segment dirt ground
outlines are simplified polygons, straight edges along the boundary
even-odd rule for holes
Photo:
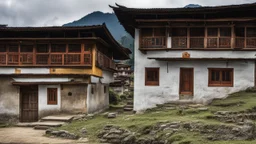
[[[32,128],[31,128],[11,127],[9,128],[0,128],[0,143],[62,143],[60,144],[67,143],[76,143],[76,141],[72,140],[68,140],[56,138],[52,138],[46,137],[44,136],[45,132],[45,130],[35,130]]]

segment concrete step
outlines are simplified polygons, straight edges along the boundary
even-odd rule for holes
[[[46,121],[50,121],[65,122],[71,122],[74,117],[73,115],[58,115],[54,116],[50,116],[44,117],[39,121],[43,121],[41,122]]]
[[[122,110],[127,111],[133,111],[133,108],[125,108]]]
[[[128,100],[127,105],[133,105],[133,101],[129,101]]]
[[[42,122],[38,122],[24,123],[20,123],[16,124],[16,126],[21,127],[29,127],[42,126],[55,127],[59,127],[63,125],[64,124],[66,123],[64,122],[50,121],[46,121]]]
[[[133,105],[125,105],[124,108],[133,108]]]
[[[34,129],[37,130],[46,130],[52,127],[46,126],[35,126]]]

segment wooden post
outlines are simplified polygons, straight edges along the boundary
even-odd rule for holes
[[[247,48],[247,27],[245,27],[245,31],[244,42],[244,47]]]
[[[83,66],[84,62],[84,50],[85,44],[83,42],[81,45],[81,57],[80,64],[82,64]]]
[[[187,48],[190,48],[190,28],[187,28]]]
[[[19,42],[18,47],[18,65],[22,65],[20,63],[21,56],[20,53],[21,44]]]
[[[204,44],[204,48],[207,48],[207,42],[208,36],[207,27],[205,27],[205,31]]]
[[[48,48],[48,57],[49,55],[48,60],[48,65],[51,65],[51,43],[49,43],[48,46],[49,50]]]
[[[218,32],[217,41],[217,48],[220,48],[220,28],[218,28]]]
[[[6,45],[6,65],[8,65],[8,57],[9,49],[9,45]]]
[[[234,25],[232,25],[231,30],[231,48],[234,49],[235,47],[235,29]]]
[[[33,46],[33,65],[36,65],[36,43],[34,43]]]

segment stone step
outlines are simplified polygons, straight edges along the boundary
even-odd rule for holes
[[[59,127],[63,125],[64,124],[66,123],[64,122],[50,121],[46,121],[42,122],[38,122],[24,123],[20,123],[16,124],[16,126],[21,127],[29,127],[42,126],[55,127]]]
[[[124,108],[133,108],[133,105],[125,105]]]
[[[35,126],[34,129],[37,130],[46,130],[50,128],[49,126]]]
[[[133,105],[133,101],[129,101],[128,100],[127,105]]]
[[[74,117],[73,115],[58,115],[54,116],[50,116],[44,117],[39,121],[43,121],[41,122],[46,121],[50,121],[65,122],[71,122]]]
[[[127,111],[133,111],[133,108],[125,108],[122,110]]]

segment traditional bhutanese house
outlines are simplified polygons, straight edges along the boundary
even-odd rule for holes
[[[114,82],[112,83],[110,83],[110,88],[111,88],[117,93],[120,95],[124,94],[124,92],[129,92],[127,91],[131,90],[132,83],[131,76],[133,72],[132,68],[131,70],[131,65],[120,63],[116,63],[116,68],[117,72],[115,73],[114,74]]]
[[[184,101],[200,103],[207,103],[216,98],[223,98],[232,93],[251,87],[255,85],[256,32],[256,3],[249,4],[211,7],[189,8],[150,8],[146,9],[138,8],[129,8],[121,5],[111,6],[116,14],[120,22],[124,27],[135,39],[135,59],[134,74],[135,78],[134,91],[134,109],[138,111],[148,108],[170,101]]]
[[[18,117],[21,122],[27,122],[36,121],[40,118],[51,114],[62,113],[74,113],[78,112],[89,113],[93,113],[104,109],[108,107],[109,103],[108,89],[109,83],[113,82],[113,74],[116,70],[114,60],[122,60],[129,59],[129,55],[130,51],[120,45],[114,39],[104,24],[100,25],[79,27],[6,27],[4,26],[0,27],[0,80],[2,84],[0,86],[0,114],[12,115]]]

